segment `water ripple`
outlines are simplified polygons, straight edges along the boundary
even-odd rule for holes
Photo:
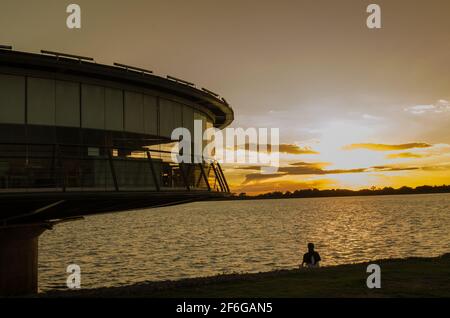
[[[64,287],[67,275],[65,271],[67,265],[75,263],[82,267],[82,287],[118,286],[145,281],[153,281],[239,272],[253,272],[296,267],[308,241],[314,242],[323,259],[323,265],[330,265],[359,262],[388,257],[434,256],[450,251],[450,194],[435,195],[421,195],[273,200],[217,202],[201,202],[180,206],[122,213],[92,216],[83,221],[62,224],[42,236],[40,243],[39,276],[41,289],[45,290]]]

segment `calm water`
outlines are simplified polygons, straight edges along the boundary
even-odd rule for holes
[[[426,195],[275,200],[217,202],[201,202],[181,206],[87,217],[84,221],[79,221],[58,225],[55,229],[44,234],[40,241],[39,273],[41,290],[65,287],[67,265],[75,263],[81,266],[83,288],[124,285],[137,282],[173,279],[236,272],[253,272],[296,267],[307,243],[311,241],[316,243],[316,248],[321,254],[324,266],[365,261],[381,258],[416,256],[435,256],[450,251],[450,194]]]

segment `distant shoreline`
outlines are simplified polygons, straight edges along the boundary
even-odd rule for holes
[[[207,277],[185,279],[177,281],[145,282],[127,286],[89,289],[73,291],[49,291],[36,296],[47,298],[76,297],[100,298],[113,297],[186,298],[202,297],[206,298],[215,297],[222,298],[243,297],[247,298],[260,297],[405,297],[450,297],[450,253],[435,257],[414,257],[402,259],[387,259],[355,264],[339,265],[310,270],[282,270],[250,274],[232,274]],[[366,271],[368,264],[380,264],[382,289],[368,289],[366,285],[367,273]]]
[[[316,189],[297,190],[293,192],[288,191],[284,192],[273,192],[256,195],[247,195],[243,193],[237,195],[235,194],[228,197],[214,198],[213,201],[244,200],[276,199],[307,198],[341,197],[370,196],[398,195],[429,194],[441,194],[450,193],[450,185],[443,185],[441,186],[420,186],[415,188],[403,187],[395,189],[386,187],[381,189],[363,189],[359,190],[337,189],[322,190]]]

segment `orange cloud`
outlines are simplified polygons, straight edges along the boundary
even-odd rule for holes
[[[348,145],[344,147],[344,150],[348,150],[363,149],[375,151],[388,151],[403,150],[417,148],[427,148],[432,147],[432,145],[427,143],[415,143],[397,144],[391,145],[393,144],[384,144],[364,143],[360,143],[358,144],[354,144]]]
[[[422,154],[407,152],[401,152],[403,153],[398,153],[390,154],[385,157],[388,159],[395,159],[410,158],[412,159],[417,158],[422,158],[431,156],[426,154]]]
[[[259,182],[271,179],[278,178],[285,176],[300,175],[321,175],[334,174],[357,173],[365,172],[368,170],[366,168],[344,169],[324,170],[323,167],[324,163],[310,163],[300,162],[292,165],[278,168],[278,172],[271,174],[251,173],[246,175],[243,184],[246,184],[254,182]],[[239,169],[248,170],[254,170],[258,167],[252,166],[246,166]]]
[[[422,167],[422,170],[427,171],[446,171],[450,170],[450,163],[445,163],[440,165],[436,165],[426,166]]]
[[[393,165],[379,166],[374,166],[367,168],[341,169],[334,169],[326,170],[322,168],[323,163],[298,163],[294,165],[279,168],[277,173],[268,174],[254,173],[247,174],[242,185],[251,184],[267,181],[267,180],[279,178],[287,176],[310,175],[320,175],[343,174],[347,174],[379,172],[411,171],[416,170],[443,170],[448,169],[449,165],[429,166],[397,166]],[[250,170],[256,170],[261,168],[259,167],[251,166],[248,166],[237,169]]]
[[[365,171],[376,172],[380,172],[399,171],[405,171],[418,170],[422,168],[418,167],[407,167],[389,166],[375,166],[368,169]]]
[[[280,153],[291,154],[299,155],[302,154],[320,154],[309,147],[302,147],[295,144],[280,144],[278,148]],[[259,151],[261,146],[253,144],[248,144],[247,142],[243,148],[247,150],[251,148],[257,149],[257,151]],[[273,146],[269,144],[265,146],[265,149],[270,152]],[[235,145],[235,150],[239,149],[239,145]]]
[[[279,147],[279,151],[280,153],[293,154],[320,154],[308,147],[301,147],[295,144],[280,144]]]

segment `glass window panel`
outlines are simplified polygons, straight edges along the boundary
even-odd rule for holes
[[[191,134],[191,138],[193,138],[194,134],[194,111],[191,107],[187,106],[183,106],[183,127],[187,128],[190,132]]]
[[[105,129],[105,91],[104,87],[82,84],[82,124],[83,128]]]
[[[158,133],[158,115],[157,98],[152,96],[145,95],[144,98],[144,124],[145,132],[146,134],[157,135]]]
[[[0,123],[16,123],[20,124],[25,122],[25,77],[19,76],[5,75],[1,74],[0,77]]]
[[[125,130],[129,132],[144,133],[144,105],[143,107],[144,101],[143,94],[131,92],[125,92]]]
[[[56,81],[55,85],[56,97],[56,125],[60,126],[71,127],[80,127],[80,87],[79,83],[63,81]]]
[[[183,126],[182,115],[182,105],[178,103],[174,103],[173,106],[174,125],[173,129],[178,128]]]
[[[172,108],[173,103],[170,101],[164,99],[160,99],[160,134],[161,136],[170,138],[174,125],[173,111]]]
[[[27,87],[27,116],[29,124],[44,125],[55,125],[55,80],[36,78],[28,78]]]
[[[119,131],[123,131],[124,127],[123,108],[123,91],[116,89],[106,88],[105,92],[106,110],[105,115],[106,125],[106,129],[110,130]]]
[[[161,136],[170,138],[173,130],[176,128],[183,126],[182,113],[182,105],[176,102],[162,99],[160,101],[160,132]]]

